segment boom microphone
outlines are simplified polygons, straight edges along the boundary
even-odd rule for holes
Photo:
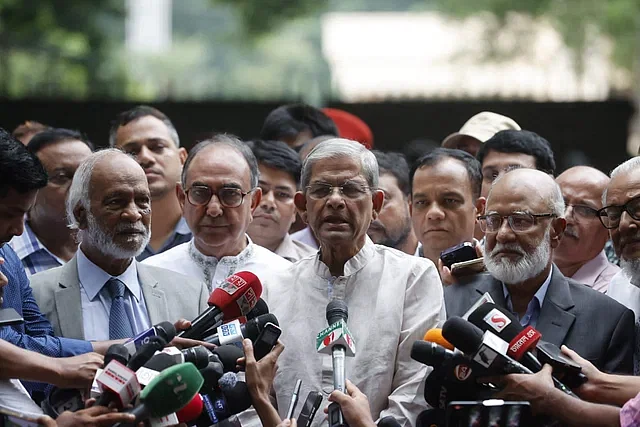
[[[220,325],[224,317],[232,319],[243,316],[250,312],[256,304],[262,292],[262,284],[256,275],[247,271],[243,271],[230,276],[217,288],[211,294],[208,301],[209,308],[207,309],[191,322],[191,327],[179,333],[178,336],[191,339],[201,339],[206,331]]]

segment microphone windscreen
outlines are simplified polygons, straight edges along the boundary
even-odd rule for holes
[[[209,306],[216,306],[223,312],[225,318],[235,318],[244,316],[252,310],[260,297],[262,290],[262,284],[256,275],[247,271],[241,271],[226,278],[222,284],[211,293],[208,302]]]
[[[268,313],[267,314],[261,315],[249,321],[245,324],[244,337],[250,339],[252,342],[255,341],[260,334],[262,330],[267,323],[272,323],[279,327],[278,320],[274,314]]]
[[[185,362],[189,362],[194,364],[198,369],[203,369],[207,367],[209,363],[209,358],[210,352],[203,345],[200,345],[182,350]]]
[[[167,343],[171,342],[175,337],[177,333],[174,325],[169,322],[165,321],[153,326],[156,330],[157,335],[162,337]]]
[[[129,360],[128,364],[126,366],[133,371],[136,371],[151,359],[154,355],[156,351],[162,350],[167,343],[162,337],[158,336],[150,336],[147,343],[143,344]]]
[[[327,304],[326,311],[326,318],[329,325],[331,325],[341,320],[348,321],[348,307],[345,301],[338,299],[334,299]]]
[[[129,350],[122,344],[114,344],[107,348],[104,358],[104,366],[108,365],[112,360],[116,360],[122,364],[126,366],[129,360],[130,356]]]
[[[486,303],[481,305],[473,312],[469,316],[469,321],[484,332],[488,330],[497,335],[509,344],[523,329],[523,327],[515,316],[507,310],[492,303]]]
[[[387,416],[379,420],[377,426],[380,427],[400,427],[400,423],[392,416]]]
[[[247,320],[250,320],[259,316],[269,313],[269,309],[267,303],[261,298],[260,298],[254,307],[246,316]]]
[[[176,361],[173,357],[166,353],[161,353],[154,355],[149,361],[144,364],[144,367],[153,370],[157,372],[161,372],[166,369],[174,365],[176,365]]]
[[[223,365],[225,372],[236,372],[237,359],[244,357],[244,352],[238,347],[232,344],[227,344],[215,348],[212,352],[218,356]]]
[[[192,400],[185,406],[175,413],[180,423],[187,423],[198,418],[202,412],[204,407],[203,399],[200,394],[196,394]]]
[[[424,336],[422,340],[437,344],[449,350],[454,350],[454,346],[448,341],[443,337],[441,328],[434,328],[427,331]]]
[[[204,381],[202,376],[194,365],[190,363],[183,363],[168,368],[163,371],[157,376],[144,388],[140,394],[140,399],[144,406],[151,416],[156,417],[162,417],[178,411],[190,402],[200,389]]]
[[[480,329],[469,322],[459,317],[450,317],[444,324],[442,330],[443,335],[447,340],[464,353],[468,355],[476,352],[482,344],[483,338],[483,333]]]
[[[446,427],[445,411],[440,409],[429,409],[420,413],[417,418],[416,423],[416,427]]]
[[[222,391],[227,405],[227,410],[229,414],[237,414],[246,410],[253,404],[246,383],[242,381],[238,381],[232,389]]]
[[[235,373],[231,372],[227,372],[222,375],[222,377],[218,380],[218,384],[221,390],[226,391],[230,390],[235,387],[238,381],[237,375]]]

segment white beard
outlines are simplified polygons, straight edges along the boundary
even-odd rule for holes
[[[143,239],[133,248],[124,248],[116,244],[113,240],[113,236],[104,231],[97,222],[95,218],[91,213],[87,213],[87,229],[83,230],[81,238],[86,241],[89,241],[95,248],[99,248],[103,254],[116,259],[128,259],[136,257],[143,252],[150,240],[150,228],[142,226],[135,226],[131,227],[144,232]],[[114,231],[114,235],[121,228],[128,228],[119,226]]]
[[[550,229],[547,230],[540,243],[535,249],[533,253],[526,253],[518,244],[504,244],[496,243],[496,245],[490,253],[485,253],[484,260],[486,268],[492,276],[506,284],[512,285],[521,283],[538,275],[545,269],[551,257],[551,247],[549,239]],[[504,256],[497,260],[494,258],[497,251],[506,249],[520,252],[523,256],[518,260],[514,262]]]
[[[632,284],[637,287],[640,287],[640,259],[637,258],[632,260],[627,260],[620,258],[620,265],[624,273],[629,279]]]

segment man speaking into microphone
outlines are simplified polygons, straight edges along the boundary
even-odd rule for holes
[[[435,327],[444,317],[442,286],[435,266],[427,259],[414,257],[390,248],[374,244],[367,236],[369,225],[377,216],[384,201],[384,193],[378,189],[378,166],[374,155],[359,143],[343,139],[333,139],[321,143],[310,153],[303,165],[301,187],[294,200],[302,219],[309,225],[320,243],[320,252],[315,256],[302,259],[287,270],[274,275],[275,286],[265,288],[263,296],[278,319],[282,328],[281,340],[286,347],[279,359],[274,385],[280,416],[284,418],[297,378],[303,381],[299,395],[303,397],[313,390],[323,393],[323,404],[318,413],[328,405],[327,397],[334,389],[332,355],[317,353],[316,336],[328,326],[325,309],[331,300],[342,300],[348,307],[348,328],[357,348],[354,357],[347,357],[344,361],[348,377],[369,399],[373,420],[392,415],[404,426],[414,425],[418,414],[427,407],[420,389],[428,368],[411,359],[410,353],[413,342],[422,338],[425,331]],[[323,416],[315,416],[312,426],[318,426],[324,422]]]
[[[587,286],[566,278],[552,262],[553,251],[560,243],[566,224],[564,217],[565,204],[558,184],[546,173],[530,169],[517,169],[506,173],[494,182],[488,196],[484,215],[479,217],[480,227],[486,234],[484,260],[489,274],[478,275],[468,283],[451,285],[444,290],[448,316],[462,316],[487,291],[498,306],[512,312],[523,327],[530,326],[542,334],[542,339],[557,346],[566,345],[604,371],[631,374],[634,343],[634,314],[620,304]],[[512,322],[496,310],[487,313],[483,320],[491,331],[499,334]]]

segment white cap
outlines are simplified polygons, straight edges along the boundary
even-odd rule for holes
[[[504,130],[521,130],[520,126],[511,118],[495,113],[486,111],[477,114],[470,118],[462,127],[459,131],[451,134],[442,141],[442,146],[446,148],[455,148],[457,141],[463,136],[469,136],[479,140],[482,144],[492,137],[498,132]]]

